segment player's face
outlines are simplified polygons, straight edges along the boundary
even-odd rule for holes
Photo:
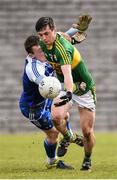
[[[32,56],[41,61],[45,61],[46,59],[44,54],[40,46],[38,45],[36,45],[32,47],[33,54],[32,55]]]
[[[43,40],[47,47],[48,47],[52,46],[55,40],[56,35],[55,30],[56,29],[50,29],[50,28],[47,24],[47,26],[42,29],[42,30],[38,32],[39,37]]]

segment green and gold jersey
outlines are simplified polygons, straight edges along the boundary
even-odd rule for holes
[[[85,82],[86,84],[86,92],[94,86],[94,82],[92,77],[87,68],[78,50],[68,41],[62,36],[58,34],[56,35],[56,39],[51,49],[47,49],[46,45],[41,41],[40,42],[41,47],[45,55],[47,60],[52,66],[55,71],[60,82],[64,82],[64,78],[61,70],[61,66],[67,64],[71,64],[72,75],[74,83],[75,82]]]

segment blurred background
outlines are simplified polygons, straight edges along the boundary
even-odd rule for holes
[[[77,47],[81,53],[85,60],[93,76],[96,83],[97,91],[97,99],[98,101],[97,106],[95,127],[95,131],[117,131],[117,1],[115,0],[54,0],[0,0],[0,133],[10,133],[29,132],[38,131],[38,129],[28,122],[28,120],[24,118],[20,112],[18,105],[19,98],[22,90],[22,84],[21,80],[26,53],[24,49],[24,43],[25,39],[35,31],[35,24],[38,19],[42,16],[50,16],[54,18],[57,26],[58,30],[65,31],[75,22],[77,21],[79,15],[84,13],[90,14],[93,18],[87,33],[88,35],[86,40],[79,45]],[[76,106],[74,105],[71,111],[71,119],[72,127],[77,130],[79,126],[79,117]]]

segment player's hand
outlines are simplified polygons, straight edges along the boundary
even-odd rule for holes
[[[74,83],[73,86],[73,93],[76,94],[77,94],[86,90],[86,83],[84,82],[79,83],[81,82],[76,82],[78,83]]]
[[[80,33],[82,32],[78,32],[73,36],[72,37],[71,43],[74,44],[72,45],[80,43],[86,39],[87,34],[84,32]]]
[[[60,99],[63,101],[57,102],[54,104],[57,108],[58,107],[64,105],[69,102],[72,98],[72,93],[68,91],[67,93],[66,91],[66,95],[60,97]]]
[[[93,18],[89,15],[81,15],[81,17],[80,15],[77,23],[72,25],[72,27],[77,29],[80,31],[78,32],[83,32],[87,30],[90,23],[92,19]]]

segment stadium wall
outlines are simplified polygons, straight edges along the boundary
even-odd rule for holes
[[[59,30],[64,31],[68,29],[74,21],[75,23],[79,15],[85,13],[92,15],[93,19],[89,29],[87,39],[81,44],[77,46],[85,60],[89,68],[92,73],[96,83],[97,87],[97,100],[98,100],[96,113],[97,113],[95,125],[95,130],[101,130],[105,131],[108,130],[112,131],[117,130],[117,82],[116,84],[117,76],[117,6],[117,0],[55,0],[10,0],[1,0],[0,3],[0,132],[4,133],[26,132],[39,131],[28,122],[21,114],[18,107],[18,101],[22,90],[21,81],[22,71],[26,54],[24,50],[23,44],[28,35],[32,34],[34,31],[34,26],[36,22],[39,17],[47,15],[51,16],[55,19],[58,29]],[[72,126],[75,130],[79,125],[79,117],[77,113],[77,109],[75,105],[71,111],[71,118]]]

